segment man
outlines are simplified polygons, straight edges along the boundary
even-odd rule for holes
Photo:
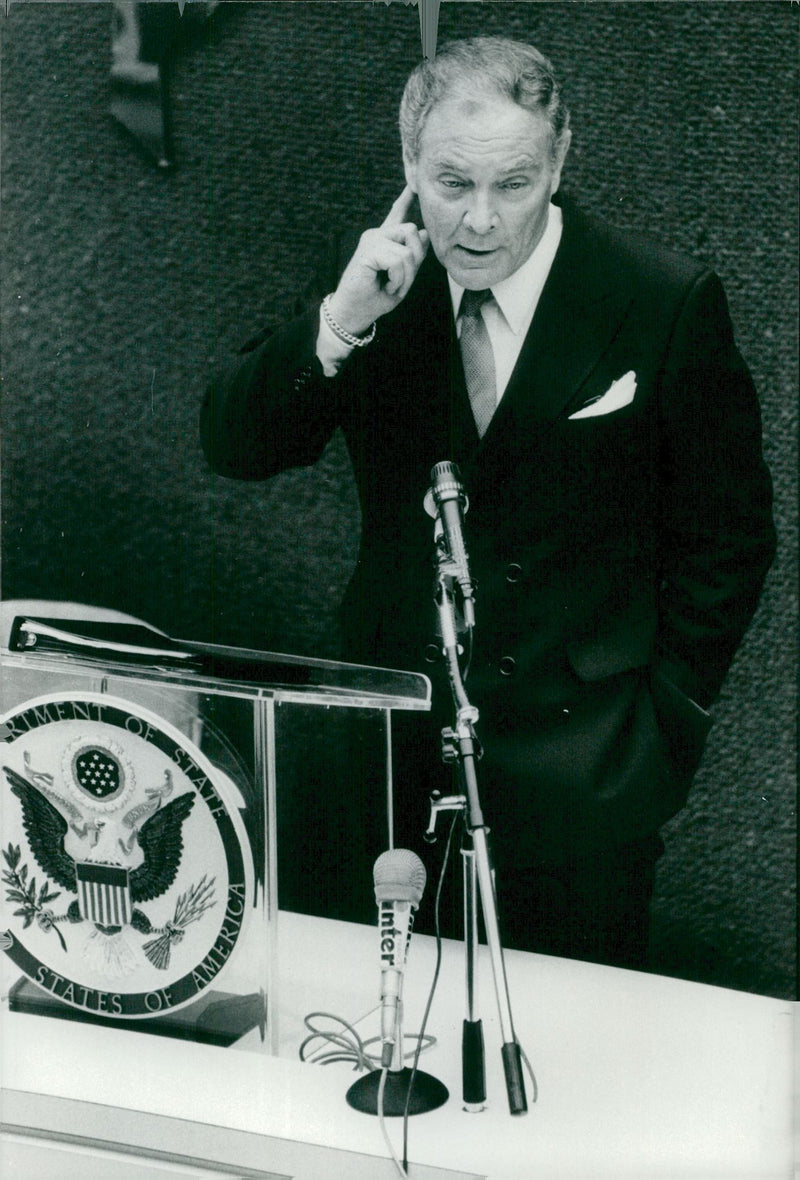
[[[275,334],[264,333],[212,388],[203,410],[203,439],[211,466],[226,476],[262,479],[290,466],[315,463],[337,426],[344,431],[360,496],[362,533],[359,561],[342,608],[348,659],[429,672],[434,684],[434,725],[400,726],[398,841],[419,849],[429,785],[439,771],[438,727],[453,719],[432,598],[432,531],[421,506],[434,463],[457,462],[470,501],[465,527],[471,575],[477,584],[477,623],[467,686],[485,753],[477,774],[496,864],[501,931],[505,944],[631,966],[645,963],[648,912],[662,824],[683,806],[711,722],[708,712],[754,609],[774,551],[770,480],[761,457],[758,403],[748,371],[736,350],[721,283],[704,266],[610,229],[556,196],[571,137],[568,114],[550,63],[530,47],[496,37],[453,43],[413,72],[403,96],[400,118],[406,185],[383,224],[364,233],[334,292],[317,308]],[[411,217],[417,199],[422,226]]]

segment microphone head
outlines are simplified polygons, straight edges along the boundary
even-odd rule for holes
[[[397,848],[382,853],[375,862],[373,873],[376,901],[379,905],[382,901],[406,901],[415,906],[419,905],[426,882],[426,870],[419,856],[410,850]]]
[[[465,514],[468,509],[468,500],[462,483],[458,465],[450,461],[443,461],[433,466],[430,473],[431,485],[424,498],[424,509],[430,517],[437,517],[438,509],[443,502],[451,500],[459,500]]]
[[[431,470],[430,477],[431,483],[436,485],[443,481],[447,483],[454,481],[460,484],[460,470],[457,464],[451,461],[443,461],[434,465]]]

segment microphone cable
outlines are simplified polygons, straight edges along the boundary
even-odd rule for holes
[[[415,1054],[411,1072],[403,1117],[403,1174],[408,1175],[408,1133],[411,1096],[422,1050],[426,1027],[438,983],[442,958],[442,939],[440,927],[440,903],[442,890],[453,843],[453,838],[458,820],[462,818],[461,813],[456,811],[452,817],[448,832],[436,889],[434,908],[434,931],[436,942],[436,959],[434,973],[421,1025],[417,1050]]]
[[[382,1135],[389,1155],[399,1175],[404,1178],[408,1177],[407,1163],[401,1163],[396,1153],[388,1133],[384,1113],[384,1097],[388,1074],[388,1067],[383,1066],[381,1070],[377,1094],[377,1114]]]
[[[368,1071],[381,1068],[380,1054],[369,1053],[370,1046],[382,1041],[378,1035],[365,1039],[360,1036],[353,1024],[332,1013],[321,1011],[314,1011],[306,1015],[303,1022],[309,1033],[299,1047],[299,1057],[304,1063],[326,1065],[338,1062],[352,1062],[354,1071]],[[418,1059],[421,1053],[437,1044],[435,1036],[419,1034],[404,1034],[403,1039],[415,1042],[414,1047],[403,1054],[404,1059]],[[380,1005],[375,1005],[355,1022],[360,1023],[379,1010]],[[315,1019],[329,1021],[339,1027],[321,1028],[314,1024]],[[317,1048],[312,1047],[318,1042]]]
[[[467,630],[463,656],[461,663],[461,677],[465,683],[468,679],[472,662],[474,646],[474,629],[470,626]]]

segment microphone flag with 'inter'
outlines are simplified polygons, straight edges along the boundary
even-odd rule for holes
[[[381,854],[376,861],[373,872],[376,902],[379,909],[379,940],[381,971],[381,1019],[382,1065],[388,1069],[391,1065],[400,1026],[399,1015],[403,976],[408,947],[413,926],[413,914],[421,900],[426,881],[426,870],[420,858],[410,850],[394,849]]]

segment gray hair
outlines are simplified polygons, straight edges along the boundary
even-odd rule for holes
[[[423,60],[414,70],[407,81],[400,106],[399,123],[404,154],[412,161],[417,159],[422,131],[432,108],[448,94],[465,90],[499,94],[533,113],[543,113],[550,126],[550,149],[553,156],[569,125],[569,113],[562,97],[561,86],[550,61],[533,46],[504,37],[482,36],[451,42],[443,46],[432,60]]]

